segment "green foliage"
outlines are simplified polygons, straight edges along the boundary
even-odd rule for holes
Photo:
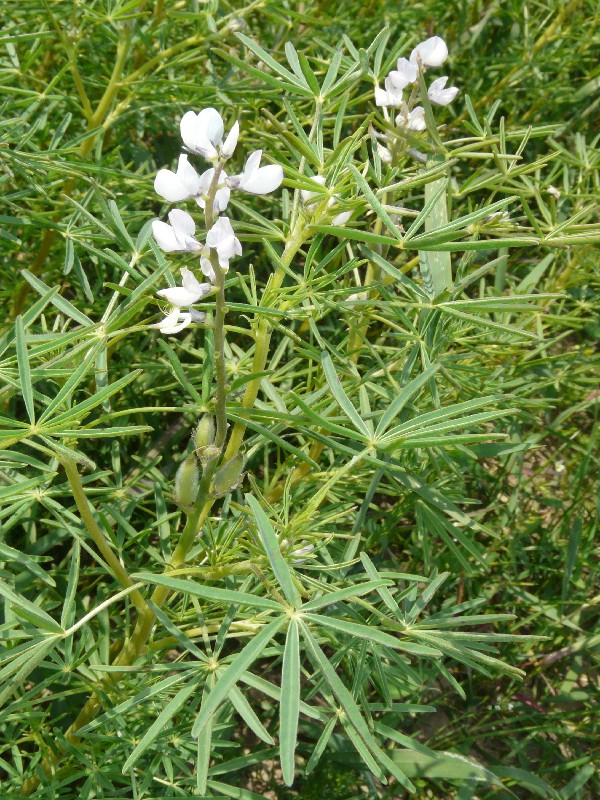
[[[598,257],[597,10],[591,3],[398,3],[345,0],[340,3],[102,0],[66,4],[27,0],[10,6],[0,59],[1,129],[0,293],[6,321],[0,334],[0,596],[0,768],[3,796],[53,798],[295,797],[370,798],[544,798],[594,800],[600,789],[592,764],[598,739],[598,588],[594,570],[598,516]],[[178,267],[198,268],[196,254],[165,255],[151,237],[151,220],[170,210],[151,190],[156,170],[174,166],[180,147],[178,120],[185,111],[212,105],[242,129],[229,174],[239,173],[253,148],[285,169],[283,189],[264,198],[233,192],[229,211],[244,250],[225,277],[224,304],[213,294],[198,304],[208,322],[164,339],[152,328],[163,309],[156,290],[176,284]],[[373,100],[373,88],[430,31],[449,42],[448,72],[461,93],[449,108],[425,108],[429,132],[401,134]],[[388,164],[377,145],[385,140],[394,154]]]

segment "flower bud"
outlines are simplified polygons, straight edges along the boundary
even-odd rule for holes
[[[244,457],[238,453],[218,470],[214,478],[211,488],[211,492],[213,496],[220,497],[235,489],[240,484],[243,479],[243,471],[245,463]]]
[[[195,455],[193,454],[185,459],[178,469],[175,480],[174,501],[181,509],[186,509],[194,505],[198,491],[199,485],[199,471]]]

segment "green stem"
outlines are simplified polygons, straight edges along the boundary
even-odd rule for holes
[[[262,316],[258,324],[258,329],[255,336],[255,349],[251,371],[255,376],[247,385],[242,401],[242,408],[252,408],[257,398],[260,387],[261,378],[259,374],[264,371],[268,355],[272,330],[266,318]],[[292,232],[281,258],[283,265],[289,266],[298,251],[310,235],[310,231],[298,222]],[[242,443],[246,427],[244,423],[238,422],[233,428],[223,460],[228,461],[236,455]],[[284,267],[278,267],[272,277],[264,293],[262,304],[266,305],[265,298],[278,292],[282,285],[285,275]]]
[[[86,528],[105,561],[112,571],[115,577],[124,588],[132,588],[134,584],[114,552],[105,535],[100,528],[92,512],[83,487],[76,464],[71,460],[65,458],[62,462],[70,484],[77,507]],[[147,605],[138,589],[131,592],[131,598],[138,611],[145,612]]]

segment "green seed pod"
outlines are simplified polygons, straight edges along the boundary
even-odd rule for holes
[[[243,478],[243,471],[245,463],[244,457],[239,453],[222,466],[215,475],[211,489],[213,496],[220,497],[235,489],[241,482]]]
[[[202,416],[195,431],[195,441],[196,447],[200,450],[208,446],[213,445],[215,437],[215,425],[213,416],[207,413]]]
[[[199,486],[199,471],[195,455],[193,454],[185,459],[178,469],[175,480],[174,501],[180,508],[185,509],[190,508],[195,502]]]
[[[220,455],[221,449],[214,446],[215,432],[215,425],[214,418],[209,414],[205,414],[200,420],[194,435],[196,446],[196,454],[204,468],[209,462]]]

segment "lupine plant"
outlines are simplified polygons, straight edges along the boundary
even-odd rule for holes
[[[490,596],[465,597],[464,583],[490,568],[510,531],[494,529],[470,479],[483,463],[490,476],[538,442],[514,436],[518,419],[535,411],[537,399],[513,365],[545,353],[548,327],[563,301],[559,275],[551,292],[537,286],[555,251],[584,249],[599,238],[592,207],[566,204],[543,172],[549,157],[526,158],[527,144],[550,134],[547,126],[507,128],[494,108],[482,118],[465,95],[467,121],[457,135],[452,104],[465,92],[435,71],[447,66],[448,48],[440,34],[409,47],[383,31],[363,50],[348,40],[317,63],[286,42],[286,66],[229,20],[233,44],[218,51],[223,62],[267,97],[255,130],[244,122],[245,107],[214,98],[167,121],[177,142],[170,167],[139,175],[147,202],[141,219],[126,214],[126,197],[108,197],[98,185],[77,206],[76,224],[66,240],[84,295],[71,295],[26,268],[15,323],[1,337],[3,400],[1,593],[5,601],[0,689],[8,746],[1,753],[7,797],[256,797],[249,774],[267,763],[281,789],[335,761],[355,768],[371,797],[406,797],[439,779],[500,792],[503,778],[553,794],[542,780],[490,768],[469,754],[426,744],[414,720],[435,711],[434,695],[451,692],[461,699],[474,676],[491,681],[520,680],[541,639],[511,613],[494,609]],[[510,278],[512,253],[538,254],[547,253],[518,283]],[[112,277],[93,290],[72,241],[91,264],[109,264]],[[459,575],[459,591],[444,588]]]

